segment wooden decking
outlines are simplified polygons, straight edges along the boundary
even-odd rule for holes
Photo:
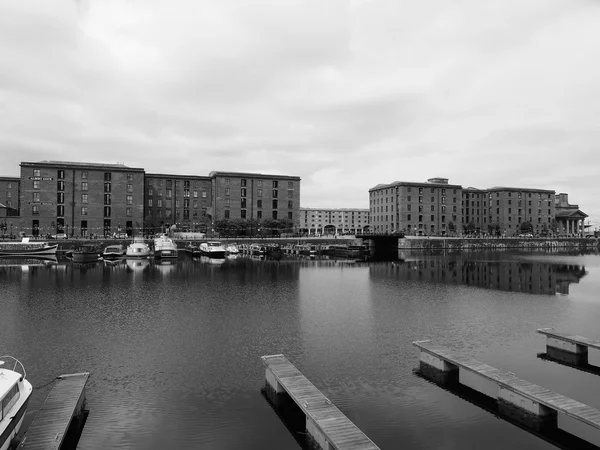
[[[600,430],[600,410],[564,396],[524,380],[518,378],[510,372],[503,372],[495,368],[471,358],[456,354],[445,347],[425,341],[420,341],[412,343],[423,351],[427,352],[463,369],[472,371],[494,381],[500,386],[505,388],[577,420],[585,423]]]
[[[557,331],[552,328],[541,328],[536,331],[541,334],[574,344],[587,346],[588,347],[598,349],[600,350],[600,341],[596,340],[589,339],[578,335],[572,335]]]
[[[30,450],[57,450],[61,448],[68,429],[74,416],[79,416],[84,408],[85,398],[85,393],[84,389],[90,373],[80,373],[78,374],[61,375],[35,418],[26,433],[18,448]]]
[[[324,395],[283,355],[262,356],[264,363],[287,393],[303,411],[306,416],[312,420],[325,436],[331,447],[340,450],[375,450],[380,449]]]

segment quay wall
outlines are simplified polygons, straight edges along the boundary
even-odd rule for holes
[[[402,250],[414,249],[429,250],[449,249],[450,250],[509,250],[516,249],[539,250],[597,250],[599,247],[599,239],[595,238],[569,238],[553,239],[531,238],[520,239],[518,238],[445,238],[431,237],[419,238],[409,237],[398,240],[398,248]]]

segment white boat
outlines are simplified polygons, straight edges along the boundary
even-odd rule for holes
[[[135,237],[132,243],[127,246],[126,252],[126,256],[128,257],[143,258],[147,258],[151,253],[150,247],[145,243],[144,237]]]
[[[0,256],[15,256],[38,255],[56,255],[58,244],[49,244],[45,242],[30,242],[28,238],[23,238],[21,242],[0,242]]]
[[[154,254],[155,258],[177,258],[178,249],[174,242],[166,235],[164,234],[159,237],[154,239]]]
[[[225,258],[226,251],[220,242],[216,241],[207,241],[209,242],[204,242],[200,244],[200,248],[201,254],[210,258],[221,258],[219,259]]]
[[[126,249],[120,244],[113,244],[115,245],[110,245],[105,248],[102,255],[104,259],[115,259],[120,258],[125,255]]]
[[[25,379],[26,373],[23,365],[15,358],[11,356],[0,356],[0,450],[6,450],[10,447],[15,445],[12,441],[18,433],[23,423],[29,399],[32,393],[33,389],[32,385]],[[14,364],[12,370],[6,367],[5,363],[10,364]],[[15,370],[19,365],[22,373]]]
[[[240,252],[240,250],[236,244],[230,243],[232,244],[228,244],[225,248],[227,254],[230,255],[235,254],[239,254]]]

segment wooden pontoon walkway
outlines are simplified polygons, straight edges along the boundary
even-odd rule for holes
[[[324,449],[331,448],[342,450],[375,450],[380,449],[322,393],[283,355],[262,356],[267,372],[267,379],[270,383],[277,382],[302,410],[307,418],[307,430]],[[269,371],[275,379],[269,380]],[[274,386],[274,390],[278,391],[278,387]],[[327,442],[322,442],[324,437]]]
[[[418,341],[413,343],[417,347],[423,352],[427,353],[463,370],[469,371],[496,383],[500,388],[517,394],[523,397],[589,426],[600,431],[600,410],[587,405],[552,391],[548,389],[518,378],[514,374],[497,369],[472,358],[463,356],[455,353],[445,347],[426,341]]]
[[[541,328],[536,331],[539,333],[545,335],[549,338],[554,338],[561,341],[566,342],[577,345],[583,346],[600,350],[600,341],[596,340],[589,339],[578,335],[574,335],[561,332],[557,331],[552,328]]]
[[[59,376],[57,381],[34,420],[26,432],[25,436],[17,449],[38,450],[57,450],[61,448],[65,436],[74,417],[81,417],[85,404],[85,386],[89,377],[89,373],[80,373],[76,374],[67,374]]]

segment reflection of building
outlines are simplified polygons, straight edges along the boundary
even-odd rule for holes
[[[473,286],[495,290],[521,292],[540,295],[569,294],[569,283],[577,283],[586,273],[584,267],[572,265],[560,265],[545,263],[536,263],[509,261],[472,261],[429,259],[407,261],[393,266],[382,266],[387,270],[392,271],[406,280],[421,281]],[[371,270],[377,271],[379,266],[373,266]]]
[[[431,178],[425,183],[418,183],[397,181],[390,184],[380,184],[369,190],[371,230],[377,232],[389,232],[402,231],[410,235],[450,235],[462,233],[493,233],[508,236],[520,235],[522,223],[530,223],[534,234],[543,235],[550,232],[555,217],[561,225],[558,230],[559,234],[573,234],[581,232],[583,219],[588,216],[578,210],[578,205],[568,205],[566,194],[560,194],[555,198],[555,191],[543,189],[503,187],[493,187],[488,189],[464,188],[459,185],[449,185],[447,178]]]
[[[584,233],[584,219],[588,216],[579,209],[578,205],[571,205],[568,201],[568,194],[564,193],[560,193],[555,196],[556,219],[558,226],[558,233],[562,235],[580,235]]]
[[[348,208],[334,209],[300,208],[299,221],[300,231],[311,235],[320,234],[327,234],[331,235],[336,234],[361,234],[369,229],[369,209],[364,209]]]
[[[42,161],[42,162],[21,162],[20,196],[21,200],[21,230],[33,236],[58,233],[66,233],[70,236],[87,236],[91,233],[98,235],[126,232],[131,235],[134,229],[141,229],[143,221],[143,190],[144,170],[119,164],[100,164],[73,162]]]

